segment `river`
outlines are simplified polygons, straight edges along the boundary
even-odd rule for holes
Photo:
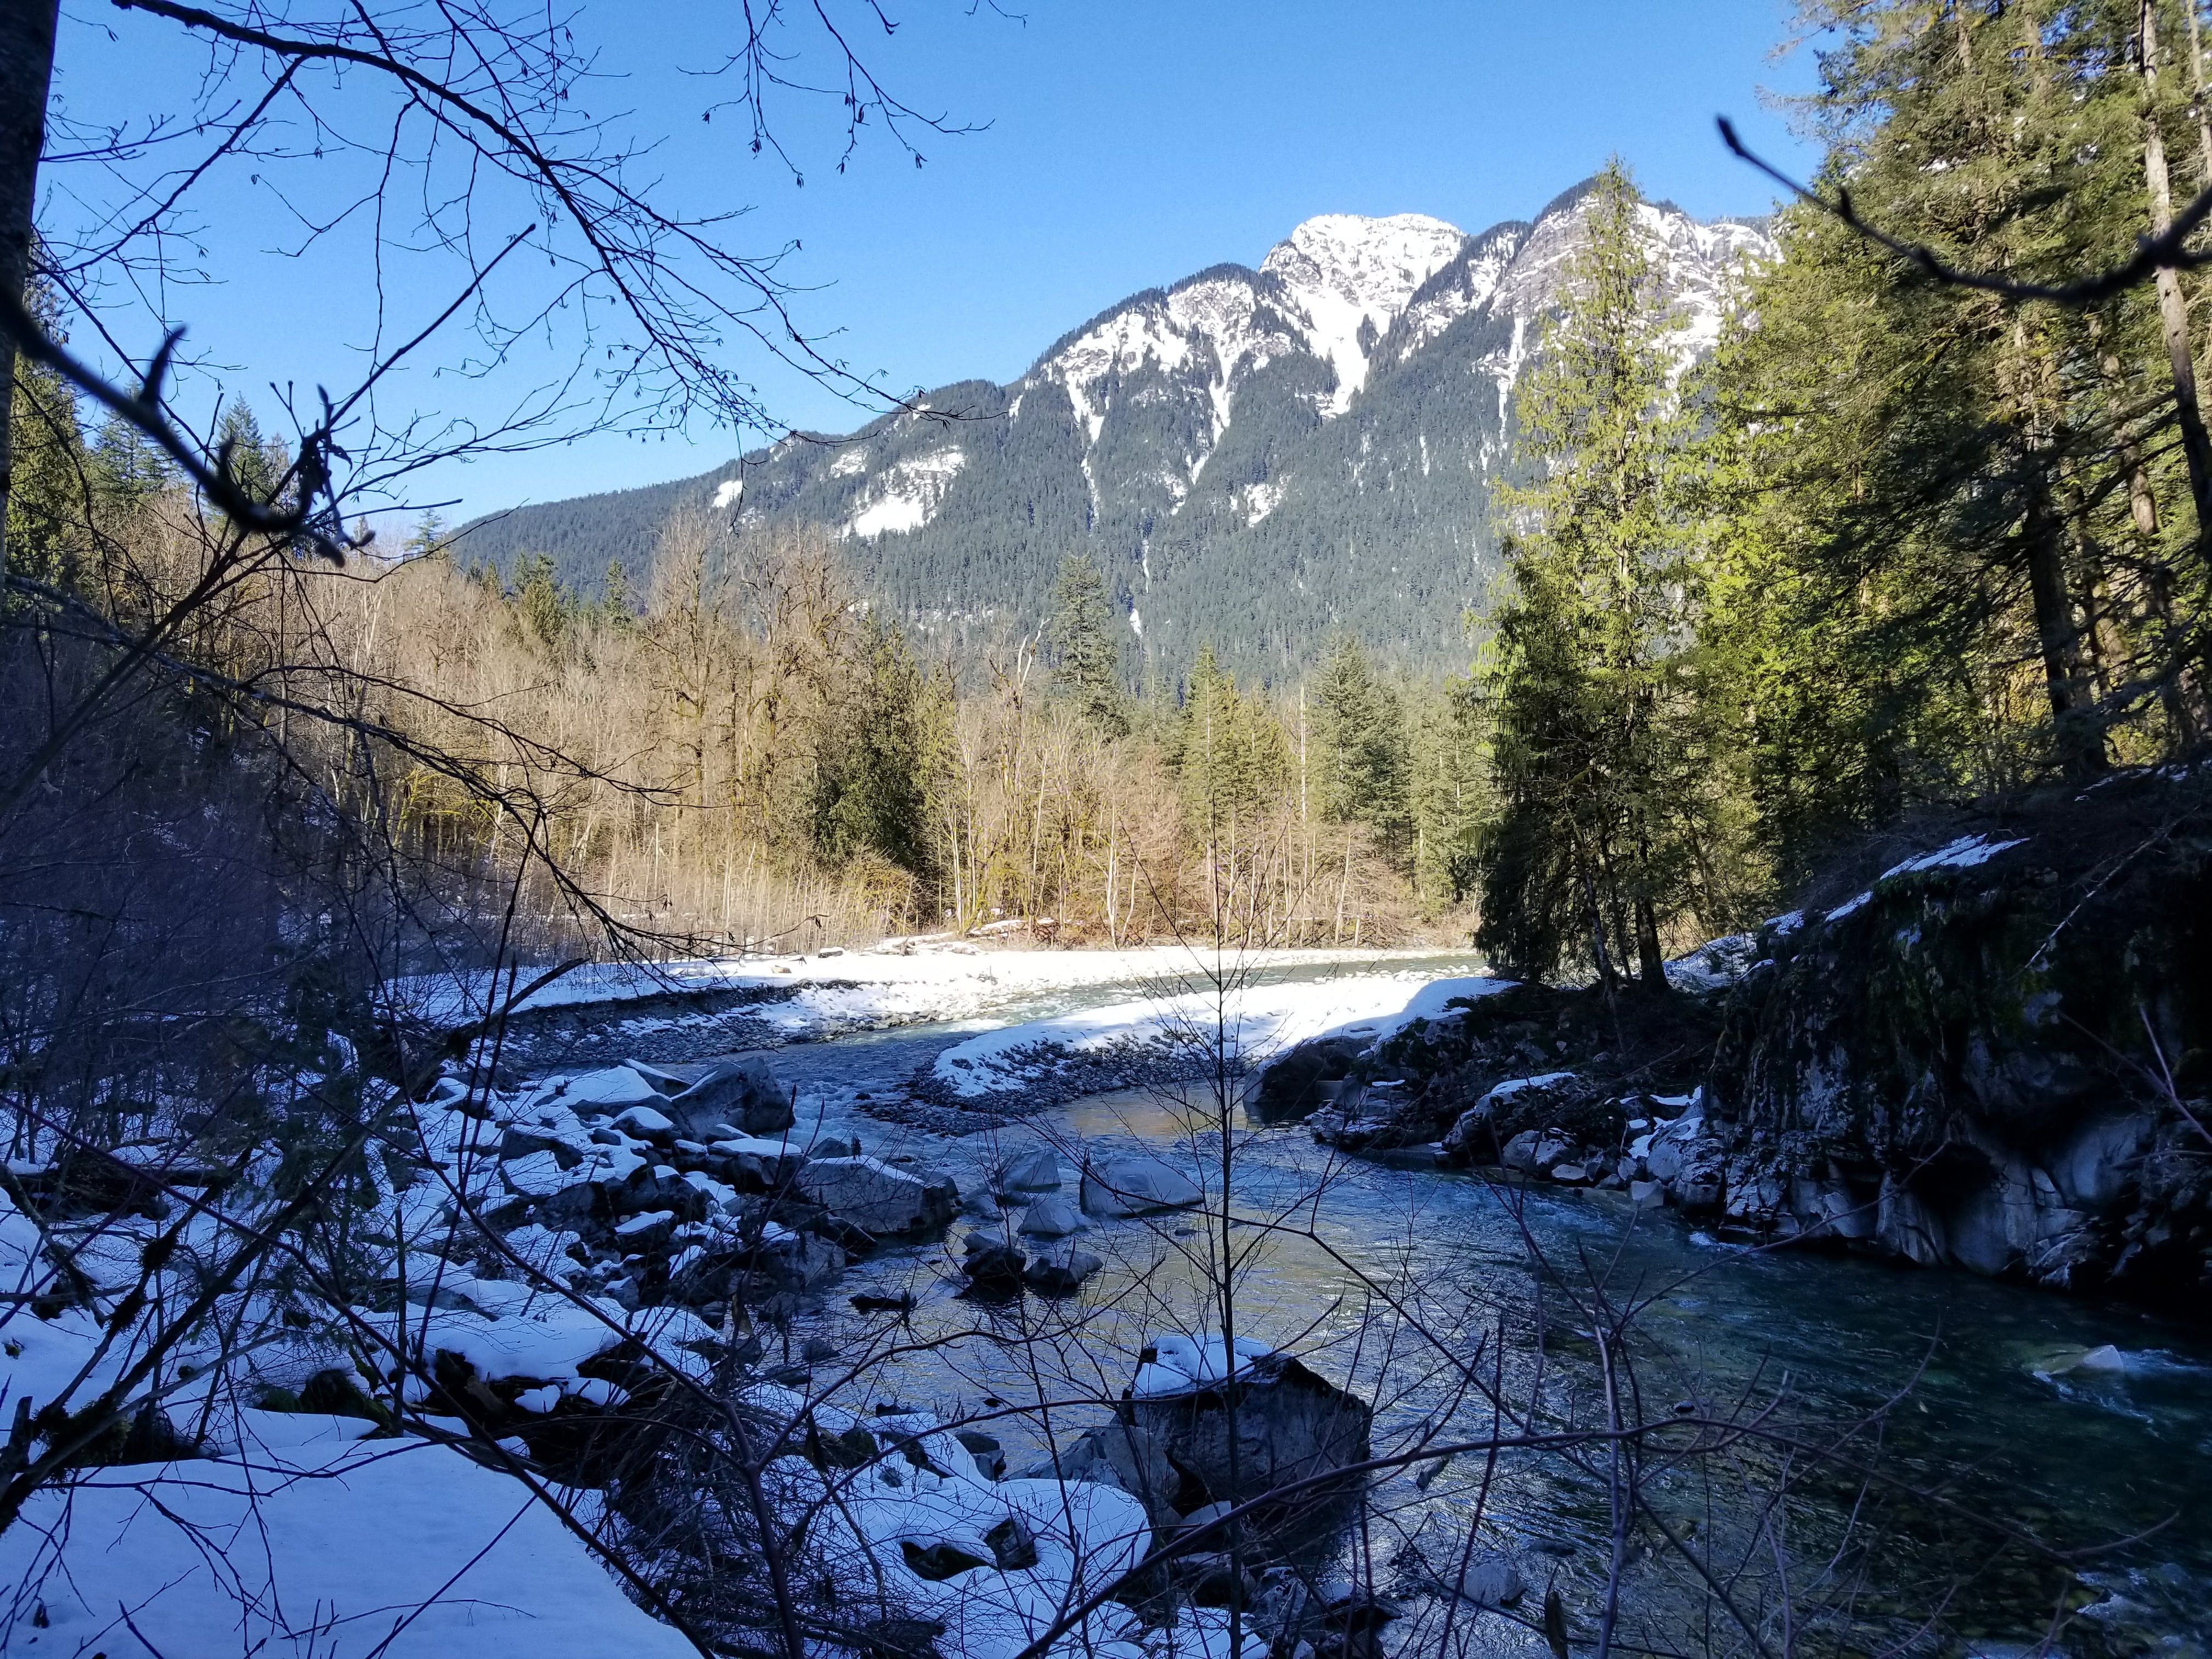
[[[1559,1292],[1597,1268],[1617,1298],[1650,1297],[1636,1328],[1648,1404],[1682,1399],[1704,1413],[1783,1396],[1780,1420],[1824,1432],[1905,1393],[1858,1449],[1916,1496],[1801,1468],[1788,1503],[1805,1544],[1828,1544],[1854,1504],[1878,1534],[1851,1616],[1869,1638],[1942,1600],[1954,1650],[1996,1656],[2031,1651],[2062,1606],[2088,1609],[2062,1629],[2058,1651],[2188,1656],[2212,1651],[2212,1334],[2131,1307],[1838,1255],[1726,1246],[1669,1212],[1635,1215],[1615,1195],[1547,1188],[1520,1192],[1413,1157],[1349,1163],[1324,1152],[1297,1126],[1256,1129],[1238,1120],[1232,1139],[1239,1274],[1234,1312],[1239,1330],[1310,1355],[1316,1369],[1376,1398],[1378,1449],[1442,1415],[1480,1431],[1488,1414],[1456,1401],[1414,1323],[1501,1358],[1506,1394],[1534,1386],[1540,1348],[1555,1412],[1586,1403],[1595,1354]],[[1034,1402],[1044,1395],[1115,1397],[1146,1333],[1214,1325],[1208,1266],[1218,1243],[1190,1215],[1093,1224],[1077,1242],[1108,1261],[1079,1302],[980,1305],[959,1296],[954,1245],[967,1226],[992,1227],[988,1203],[970,1211],[947,1243],[885,1249],[855,1266],[790,1334],[795,1355],[811,1340],[817,1380],[854,1365],[858,1390],[987,1421],[1018,1465],[1038,1448]],[[872,1119],[938,1051],[991,1022],[970,1020],[787,1047],[778,1069],[826,1122],[859,1126],[871,1152],[953,1166],[968,1190],[1005,1150],[1042,1139],[1068,1164],[1104,1148],[1156,1152],[1218,1186],[1218,1138],[1191,1135],[1193,1102],[1146,1090],[1074,1101],[1006,1130],[948,1141]],[[1486,1534],[1579,1594],[1595,1595],[1608,1545],[1602,1489],[1584,1472],[1528,1460],[1492,1488]],[[1463,1469],[1417,1495],[1406,1477],[1389,1484],[1391,1535],[1467,1510],[1472,1484]],[[2151,1534],[2081,1567],[2080,1578],[1996,1544],[1974,1517],[2018,1527],[2064,1549]],[[1000,1013],[1011,1022],[1127,999],[1126,986],[1034,997]],[[915,1297],[910,1315],[854,1313],[854,1293]],[[1723,1510],[1777,1475],[1771,1457],[1759,1456]],[[1540,1279],[1557,1336],[1540,1343],[1534,1320]],[[1099,1419],[1097,1407],[1056,1412],[1055,1428]],[[859,1364],[872,1341],[902,1346],[899,1357]],[[1661,1507],[1706,1501],[1674,1480]],[[1468,972],[1465,959],[1438,958],[1431,972]]]

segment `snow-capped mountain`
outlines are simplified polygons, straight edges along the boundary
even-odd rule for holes
[[[1126,300],[1057,341],[1012,385],[960,382],[846,439],[791,438],[690,481],[516,511],[471,528],[462,555],[507,563],[524,550],[549,551],[570,579],[590,582],[618,556],[641,579],[659,522],[687,504],[725,517],[741,531],[804,522],[830,527],[877,599],[921,631],[1034,625],[1062,556],[1083,550],[1097,556],[1129,617],[1131,653],[1172,674],[1204,639],[1252,667],[1292,665],[1346,627],[1396,656],[1434,662],[1457,653],[1463,612],[1480,601],[1492,564],[1489,488],[1511,456],[1512,392],[1538,343],[1583,225],[1587,185],[1577,185],[1528,222],[1505,222],[1474,236],[1427,216],[1322,216],[1301,223],[1254,269],[1226,264]],[[1771,247],[1761,226],[1740,220],[1701,223],[1663,203],[1640,208],[1639,224],[1662,270],[1684,362],[1714,341],[1732,273]]]

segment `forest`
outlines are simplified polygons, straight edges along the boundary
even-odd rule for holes
[[[1043,629],[921,646],[870,611],[828,534],[754,533],[690,511],[586,596],[529,555],[500,575],[454,553],[437,515],[341,568],[266,556],[167,651],[216,677],[153,717],[196,728],[210,685],[319,684],[398,745],[376,769],[377,817],[459,915],[524,865],[518,916],[538,951],[599,950],[608,925],[698,952],[1046,921],[1063,940],[1158,938],[1218,915],[1230,890],[1266,892],[1249,923],[1276,943],[1478,939],[1503,967],[1651,978],[1667,956],[1766,915],[1850,840],[1925,809],[2185,753],[2204,731],[2203,618],[2212,468],[2193,369],[2197,318],[2175,269],[2080,304],[1933,279],[1808,198],[1775,219],[1778,258],[1741,271],[1718,345],[1685,369],[1626,168],[1616,164],[1586,197],[1583,245],[1515,413],[1522,462],[1493,523],[1507,565],[1489,607],[1461,618],[1466,668],[1440,678],[1390,672],[1344,634],[1312,672],[1239,681],[1207,647],[1178,684],[1137,683],[1102,572],[1085,552],[1065,559]],[[2126,8],[1957,14],[1924,28],[1907,7],[1860,28],[1804,112],[1830,145],[1818,193],[1846,179],[1860,222],[1908,228],[1923,251],[2025,287],[2112,267],[2212,174],[2197,48],[2138,50]],[[193,590],[225,530],[119,416],[88,434],[69,385],[52,373],[20,380],[9,538],[21,605],[81,604],[117,628]],[[220,435],[248,489],[297,489],[292,457],[234,402]]]
[[[357,167],[436,183],[373,245],[451,261],[346,391],[222,392],[199,433],[175,387],[210,370],[167,318],[133,359],[106,299],[173,257],[172,209],[203,176],[161,169],[76,227],[33,186],[64,140],[118,175],[166,143],[56,123],[22,153],[23,51],[0,39],[0,303],[12,390],[0,426],[0,1646],[244,1632],[269,1652],[1139,1659],[1665,1655],[2173,1653],[2203,1626],[2203,1331],[2212,1278],[2204,895],[2212,891],[2212,451],[2198,380],[2212,189],[2212,90],[2196,0],[1799,0],[1818,73],[1789,112],[1820,156],[1802,181],[1720,132],[1782,195],[1711,337],[1688,327],[1629,159],[1553,205],[1578,228],[1497,428],[1510,447],[1474,544],[1498,554],[1478,603],[1397,634],[1456,642],[1449,672],[1350,625],[1284,649],[1206,638],[1171,676],[1139,661],[1126,577],[1071,537],[1034,626],[981,614],[927,631],[870,586],[849,537],[685,507],[587,580],[565,546],[480,558],[417,490],[454,456],[768,417],[721,349],[741,334],[818,380],[875,396],[780,310],[794,291],[657,202],[571,101],[591,61],[551,15],[366,5],[335,16],[132,2],[216,55],[189,137],[238,167]],[[759,101],[796,88],[901,161],[948,131],[874,82],[824,6],[745,16],[750,152],[795,172]],[[562,362],[500,422],[393,416],[397,362],[433,340],[459,380],[547,337]],[[256,124],[352,107],[387,96],[392,134],[324,153]],[[788,81],[779,29],[820,24],[842,92]],[[550,283],[510,310],[486,297],[544,247]],[[503,243],[453,216],[491,199],[531,210]]]

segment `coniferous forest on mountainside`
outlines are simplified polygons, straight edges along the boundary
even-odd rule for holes
[[[1307,217],[1264,254],[1133,294],[1068,331],[1018,376],[889,397],[809,332],[799,254],[735,252],[728,204],[677,207],[674,117],[611,69],[672,15],[404,0],[122,0],[95,23],[43,0],[0,4],[0,1650],[24,1655],[942,1659],[2191,1659],[2212,1638],[2212,14],[2200,0],[1793,0],[1802,180],[1720,125],[1713,146],[1773,210],[1705,220],[1647,194],[1632,153],[1477,234],[1419,212]],[[886,90],[900,19],[870,0],[720,18],[679,118],[792,185],[879,153],[935,187],[924,153],[979,131]],[[489,512],[441,494],[475,463],[714,430],[738,453],[701,475]],[[304,274],[252,328],[331,362],[328,386],[231,366],[254,342],[178,319],[246,246]],[[108,46],[191,68],[178,109],[88,110]],[[787,372],[869,416],[852,433],[792,432],[755,387]]]

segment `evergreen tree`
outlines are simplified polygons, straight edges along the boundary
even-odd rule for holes
[[[1234,842],[1239,825],[1251,822],[1267,804],[1279,799],[1291,773],[1289,744],[1279,724],[1257,699],[1242,693],[1208,643],[1199,649],[1172,736],[1170,757],[1178,774],[1186,813],[1194,835],[1210,848]]]
[[[548,651],[558,650],[567,631],[572,609],[569,596],[556,576],[552,559],[543,554],[532,554],[522,558],[516,571],[516,605],[526,629]]]
[[[1046,635],[1054,690],[1070,702],[1081,718],[1103,734],[1112,738],[1125,735],[1131,726],[1127,696],[1121,679],[1119,624],[1095,560],[1086,553],[1063,559],[1053,591]]]
[[[1480,851],[1493,808],[1490,788],[1486,706],[1479,684],[1468,676],[1454,676],[1419,693],[1409,727],[1409,811],[1413,833],[1412,874],[1417,895],[1431,904],[1459,904],[1473,893],[1479,879]]]
[[[928,782],[933,745],[935,696],[899,627],[871,618],[863,643],[859,681],[832,708],[814,789],[813,836],[818,850],[840,863],[864,852],[873,854],[921,878],[929,872]]]
[[[87,469],[74,390],[54,372],[20,356],[15,363],[12,396],[13,473],[6,500],[6,544],[9,550],[9,573],[59,586],[72,581],[88,545],[84,485]]]
[[[1383,846],[1410,869],[1409,767],[1403,706],[1397,694],[1378,677],[1364,647],[1349,634],[1340,634],[1332,644],[1313,689],[1311,720],[1316,751],[1316,804],[1326,821],[1367,825]]]
[[[136,426],[112,414],[100,425],[90,453],[94,473],[102,494],[119,504],[135,506],[150,499],[176,482],[176,471],[167,459]]]
[[[599,605],[600,612],[607,625],[618,630],[632,628],[637,620],[637,606],[630,587],[627,568],[619,557],[610,559],[603,580]]]
[[[226,404],[216,430],[216,451],[246,495],[264,503],[275,502],[283,490],[284,477],[290,466],[289,451],[281,441],[265,437],[250,406],[240,398]]]
[[[2185,313],[2174,354],[2164,281],[2090,307],[2062,308],[1929,282],[1824,214],[1797,207],[1778,221],[1782,258],[1756,277],[1705,378],[1714,417],[1700,469],[1712,486],[1713,606],[1705,636],[1729,685],[1762,846],[1785,879],[1814,868],[1832,844],[1927,800],[2012,787],[2053,769],[2094,775],[2112,754],[2145,759],[2192,743],[2204,728],[2202,525],[2191,477],[2200,426]],[[2151,169],[2187,194],[2212,180],[2212,153],[2187,104],[2194,78],[2159,44],[2188,38],[2188,16],[2173,2],[1932,9],[1917,0],[1822,0],[1808,16],[1838,33],[1806,113],[1829,142],[1826,187],[1848,183],[1856,210],[1960,265],[2031,281],[2057,281],[2118,263],[2160,219]]]
[[[419,514],[403,544],[402,553],[410,557],[450,557],[451,532],[442,514],[433,507]]]
[[[1512,589],[1496,620],[1498,654],[1490,688],[1495,711],[1494,767],[1502,818],[1483,855],[1482,944],[1508,972],[1542,976],[1569,959],[1587,960],[1608,984],[1632,963],[1647,987],[1664,987],[1662,927],[1687,906],[1684,879],[1697,833],[1690,814],[1695,755],[1684,640],[1693,578],[1668,499],[1668,482],[1682,424],[1670,393],[1666,314],[1657,299],[1658,275],[1637,231],[1638,193],[1617,161],[1601,173],[1587,203],[1584,242],[1568,262],[1563,310],[1547,331],[1542,364],[1523,383],[1518,416],[1536,481],[1510,497],[1520,525],[1507,544]]]

